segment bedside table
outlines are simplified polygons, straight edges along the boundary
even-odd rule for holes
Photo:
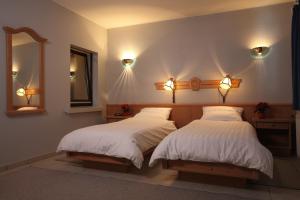
[[[256,129],[257,133],[257,135],[261,143],[265,146],[271,151],[273,155],[280,156],[287,156],[291,155],[292,147],[292,132],[294,121],[293,119],[287,119],[271,118],[267,118],[265,119],[253,119],[253,124]]]
[[[118,116],[114,115],[108,115],[106,118],[107,123],[115,122],[119,121],[133,117],[133,115]]]

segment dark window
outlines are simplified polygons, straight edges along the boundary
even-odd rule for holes
[[[71,107],[82,106],[92,106],[93,104],[93,79],[92,81],[93,73],[93,53],[87,50],[87,51],[83,50],[80,48],[75,47],[71,47],[70,56],[70,76],[71,86],[70,91],[71,103]]]

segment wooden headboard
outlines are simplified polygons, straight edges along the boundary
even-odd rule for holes
[[[217,106],[212,104],[129,104],[132,113],[135,114],[139,112],[142,108],[149,107],[169,107],[173,108],[171,113],[170,120],[175,121],[177,128],[181,128],[192,121],[196,119],[200,119],[202,115],[202,106]],[[267,117],[282,118],[294,118],[295,112],[291,104],[271,104],[270,106],[271,108],[269,113],[267,113]],[[256,104],[239,104],[233,105],[226,104],[226,106],[237,106],[245,108],[243,114],[243,119],[251,123],[254,116],[254,112]],[[107,104],[107,115],[113,115],[121,112],[121,105],[117,104]]]

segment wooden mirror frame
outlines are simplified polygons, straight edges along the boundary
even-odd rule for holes
[[[27,27],[23,27],[16,29],[6,26],[2,28],[5,31],[6,35],[6,54],[7,74],[6,72],[7,78],[7,84],[6,88],[7,92],[7,115],[9,116],[13,116],[21,114],[39,113],[43,113],[46,111],[45,108],[45,86],[44,81],[45,83],[44,76],[44,46],[47,41],[48,40],[40,36],[32,29]],[[16,106],[13,105],[13,90],[12,92],[13,84],[13,76],[12,72],[13,68],[12,56],[13,58],[12,51],[12,34],[22,33],[21,32],[27,33],[28,34],[36,41],[40,44],[40,55],[39,78],[39,105],[37,109],[31,110],[26,110],[18,111]]]

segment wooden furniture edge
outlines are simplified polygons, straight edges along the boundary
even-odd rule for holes
[[[108,155],[90,153],[82,152],[66,151],[68,157],[84,161],[88,161],[101,163],[104,164],[109,164],[122,166],[129,167],[133,165],[131,161],[129,159],[116,157],[112,156],[106,156]],[[143,152],[144,157],[145,156],[151,155],[154,150],[157,147],[153,147]]]
[[[184,103],[180,104],[176,103],[177,104],[165,103],[146,103],[136,104],[138,103],[129,104],[129,106],[155,106],[159,107],[163,106],[180,107],[184,107],[203,106],[242,106],[246,107],[251,106],[256,106],[257,104],[258,103],[254,103],[248,102],[250,103],[227,103],[223,104],[217,103]],[[270,103],[270,106],[292,106],[292,103]],[[111,104],[109,103],[105,105],[108,106],[121,106],[124,104]]]
[[[221,80],[201,80],[197,77],[193,77],[193,78],[187,81],[177,80],[175,80],[175,86],[176,90],[189,89],[190,89],[193,91],[197,91],[201,89],[208,89],[219,88],[219,85]],[[231,79],[232,86],[230,87],[233,88],[237,88],[239,87],[242,80],[243,79]],[[162,81],[154,83],[156,90],[164,90],[164,86],[165,82]]]
[[[258,180],[260,176],[261,172],[255,169],[249,169],[244,167],[236,166],[231,164],[217,163],[209,163],[193,161],[179,160],[162,160],[163,166],[164,168],[169,169],[178,170],[176,171],[183,172],[194,173],[210,175],[219,176],[232,177],[246,179],[254,180]]]

